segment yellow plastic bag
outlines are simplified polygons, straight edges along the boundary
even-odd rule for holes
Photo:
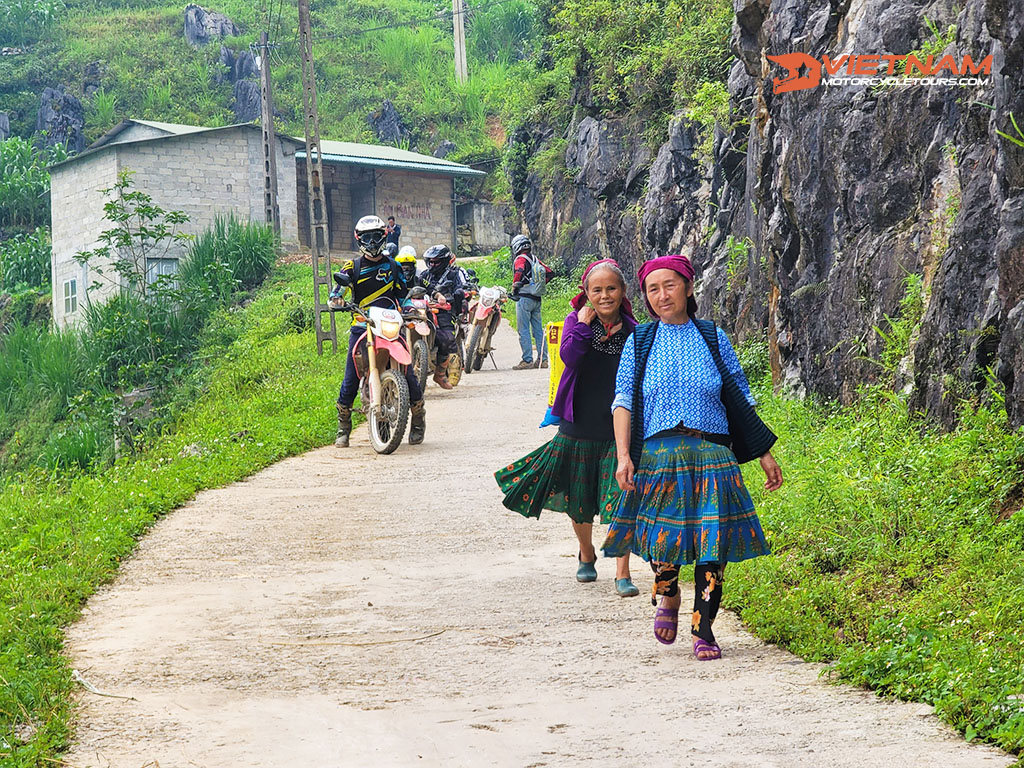
[[[560,380],[565,367],[559,353],[563,328],[563,322],[549,322],[546,327],[546,338],[548,350],[549,372],[549,386],[548,407],[552,406],[554,402]]]

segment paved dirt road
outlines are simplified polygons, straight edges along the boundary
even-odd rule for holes
[[[728,613],[715,626],[726,655],[719,663],[698,663],[685,642],[666,648],[654,642],[649,599],[614,596],[612,562],[602,560],[595,585],[575,583],[575,549],[567,519],[552,513],[532,522],[503,510],[491,472],[549,438],[535,427],[544,408],[546,371],[510,372],[519,345],[507,329],[500,338],[499,370],[473,374],[452,393],[429,389],[427,444],[386,457],[373,454],[361,429],[346,452],[327,447],[280,463],[242,483],[204,494],[154,527],[115,583],[95,596],[68,639],[74,665],[101,691],[135,697],[130,701],[82,693],[77,743],[66,759],[71,766],[218,766],[645,766],[786,767],[1006,766],[1012,761],[995,750],[966,745],[919,705],[883,702],[866,692],[819,682],[819,668],[756,640]],[[637,583],[645,593],[651,585],[646,564],[633,563]]]

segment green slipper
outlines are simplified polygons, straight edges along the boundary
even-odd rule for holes
[[[597,577],[596,564],[596,560],[591,562],[584,562],[580,559],[576,575],[577,581],[583,583],[588,583],[596,581]]]
[[[637,596],[639,593],[639,589],[632,583],[631,578],[627,577],[626,578],[616,579],[615,582],[615,587],[617,594],[621,597],[626,597]]]

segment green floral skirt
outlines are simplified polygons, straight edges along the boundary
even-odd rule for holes
[[[495,473],[497,483],[505,494],[503,506],[526,517],[539,517],[542,509],[565,513],[576,523],[593,523],[596,517],[603,523],[609,522],[618,504],[620,491],[614,476],[616,467],[615,441],[601,441],[577,439],[559,433],[549,442],[526,456]]]

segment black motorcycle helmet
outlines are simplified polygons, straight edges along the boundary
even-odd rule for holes
[[[439,272],[448,267],[453,255],[447,245],[439,244],[430,247],[424,252],[423,257],[428,269],[432,272]]]
[[[382,247],[381,252],[383,256],[393,259],[397,257],[399,250],[398,245],[392,242],[388,242]]]

